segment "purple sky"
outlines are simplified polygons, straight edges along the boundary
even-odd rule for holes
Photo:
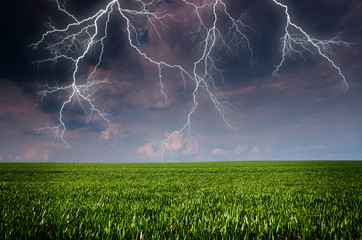
[[[217,48],[211,53],[223,75],[224,81],[218,74],[212,75],[215,84],[222,94],[215,92],[221,101],[230,103],[230,109],[225,116],[227,120],[236,130],[238,134],[226,125],[205,91],[201,90],[197,98],[198,106],[191,118],[191,130],[175,134],[165,144],[164,162],[183,161],[282,160],[362,159],[362,14],[362,2],[358,0],[295,1],[279,1],[288,5],[292,20],[313,37],[319,39],[330,39],[339,33],[342,40],[353,44],[349,46],[332,46],[333,54],[328,55],[342,71],[349,85],[346,94],[339,86],[342,80],[335,68],[321,56],[305,53],[306,61],[296,55],[292,58],[287,58],[276,78],[271,78],[276,65],[282,60],[281,50],[286,18],[282,9],[269,0],[224,0],[231,15],[236,18],[243,12],[248,12],[243,21],[257,32],[246,29],[257,64],[250,66],[250,52],[242,49],[229,51],[224,48]],[[95,161],[114,162],[140,162],[161,161],[161,147],[153,142],[165,139],[170,133],[181,128],[187,121],[187,113],[191,110],[194,84],[190,79],[186,81],[186,90],[178,71],[164,68],[162,73],[167,99],[161,94],[157,66],[144,59],[129,45],[124,18],[112,13],[108,28],[108,37],[104,42],[104,55],[96,76],[111,82],[98,90],[95,105],[109,114],[110,126],[94,113],[91,121],[87,121],[86,116],[77,103],[66,106],[63,117],[67,130],[64,135],[68,147],[50,131],[36,131],[42,127],[57,125],[61,105],[66,93],[48,95],[41,101],[37,94],[42,84],[65,86],[71,82],[73,67],[66,61],[36,65],[30,62],[48,57],[49,52],[41,48],[36,51],[26,46],[39,40],[44,32],[50,29],[46,25],[50,16],[55,27],[63,28],[73,20],[57,10],[56,3],[48,0],[23,1],[5,1],[0,9],[6,9],[1,16],[2,25],[0,79],[0,162],[7,161],[91,162]],[[176,19],[165,19],[166,26],[161,31],[163,43],[150,27],[144,35],[139,37],[140,49],[158,61],[162,60],[191,69],[193,63],[202,53],[196,42],[203,36],[192,37],[195,21],[191,10],[179,1],[171,0],[153,7],[153,11],[169,11]],[[82,1],[68,0],[66,7],[72,14],[80,19],[88,17],[107,5],[108,1]],[[98,44],[81,65],[79,78],[93,70],[100,49]],[[199,12],[207,25],[212,23],[211,11],[206,10]],[[225,17],[217,24],[222,33],[230,24]],[[126,4],[123,8],[135,8],[134,4]]]

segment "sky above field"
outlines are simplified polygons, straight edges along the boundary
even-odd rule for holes
[[[142,57],[137,50],[130,45],[130,41],[143,53],[158,62],[162,61],[182,67],[188,73],[193,73],[194,64],[203,54],[202,41],[208,33],[198,30],[201,18],[206,28],[210,28],[215,20],[212,4],[198,10],[200,19],[196,16],[192,6],[175,0],[170,0],[147,6],[148,16],[159,31],[139,17],[130,17],[137,29],[132,29],[129,41],[125,19],[116,11],[110,13],[102,58],[92,80],[107,80],[108,83],[97,85],[97,91],[90,97],[95,107],[108,114],[109,124],[95,112],[90,116],[86,114],[90,106],[83,102],[84,111],[79,103],[73,99],[63,110],[62,119],[66,128],[62,140],[60,127],[57,136],[53,131],[40,128],[59,125],[59,115],[62,104],[69,96],[71,90],[59,91],[41,98],[39,94],[45,85],[63,87],[71,84],[75,67],[74,62],[65,59],[37,64],[32,62],[52,57],[53,50],[65,51],[51,44],[67,37],[59,33],[48,38],[36,49],[27,46],[40,40],[45,32],[52,29],[48,25],[61,29],[74,22],[91,16],[101,9],[105,9],[110,1],[68,0],[65,6],[69,14],[59,10],[55,1],[45,0],[29,1],[2,1],[1,25],[0,92],[0,161],[131,162],[162,161],[162,139],[164,151],[163,161],[284,160],[360,159],[362,155],[362,30],[362,2],[358,0],[304,0],[279,1],[288,6],[291,20],[312,37],[319,40],[331,39],[339,34],[337,41],[344,41],[352,44],[335,44],[322,50],[341,71],[349,86],[347,90],[341,86],[343,79],[334,66],[310,46],[294,48],[302,54],[295,52],[287,57],[274,78],[272,73],[282,60],[282,38],[285,34],[286,16],[283,8],[271,0],[226,0],[215,9],[218,15],[216,26],[228,45],[218,38],[207,62],[214,61],[215,68],[207,69],[211,77],[196,92],[197,107],[190,117],[190,126],[177,133],[188,121],[188,115],[194,106],[195,82],[174,68],[161,67],[163,90],[160,83],[158,66]],[[102,44],[96,44],[80,62],[76,77],[81,85],[97,65]],[[228,30],[234,31],[229,16],[225,15],[224,5],[232,19],[238,19],[242,15],[243,31],[250,42],[240,40],[241,35],[227,35]],[[78,36],[83,42],[73,43],[74,56],[83,50],[87,33]],[[120,7],[140,11],[141,6],[133,1],[120,1]],[[290,28],[290,32],[296,39],[305,40],[296,29]],[[207,86],[220,104],[220,110],[213,104]],[[152,14],[168,14],[159,21],[154,21]],[[205,66],[200,64],[196,70],[198,75],[203,75]],[[108,15],[98,21],[105,23]],[[201,1],[195,1],[196,6],[201,6]],[[247,48],[249,42],[252,52]]]

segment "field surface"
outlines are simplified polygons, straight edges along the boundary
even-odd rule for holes
[[[25,163],[0,163],[0,239],[201,239],[362,239],[362,161],[318,161],[291,162],[249,162],[128,164]]]

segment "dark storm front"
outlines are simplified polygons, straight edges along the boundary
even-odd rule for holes
[[[237,136],[242,135],[239,126],[234,126],[228,114],[239,107],[233,106],[218,87],[227,77],[231,86],[225,88],[228,93],[237,79],[257,78],[258,73],[247,70],[258,65],[257,59],[269,58],[269,73],[264,75],[274,79],[279,77],[291,59],[308,62],[316,56],[328,65],[343,91],[347,91],[349,85],[340,67],[330,56],[334,51],[334,46],[350,46],[349,42],[341,40],[339,34],[329,39],[321,40],[308,33],[294,18],[288,5],[283,4],[276,0],[269,1],[265,8],[273,9],[278,18],[278,36],[268,37],[269,46],[281,51],[266,50],[261,53],[257,50],[261,43],[256,37],[261,31],[254,28],[245,9],[260,10],[259,4],[252,4],[248,1],[227,2],[220,0],[189,2],[191,1],[124,1],[110,0],[93,9],[84,17],[84,10],[77,9],[76,4],[55,0],[59,13],[64,15],[63,22],[58,25],[50,21],[49,28],[31,46],[35,52],[40,52],[42,57],[33,61],[40,66],[48,64],[67,63],[70,67],[68,79],[59,83],[43,84],[38,93],[44,101],[56,97],[58,111],[53,112],[53,118],[39,131],[50,132],[58,137],[64,144],[69,145],[65,134],[85,130],[94,131],[93,123],[98,126],[96,131],[107,130],[113,108],[125,108],[119,104],[112,106],[112,94],[122,99],[126,94],[119,79],[109,80],[106,73],[115,67],[123,80],[125,75],[131,77],[130,86],[135,85],[134,76],[137,75],[137,81],[153,82],[145,95],[127,96],[133,104],[140,105],[144,114],[151,117],[147,123],[152,122],[153,110],[162,111],[167,116],[158,122],[171,122],[172,111],[185,113],[178,118],[183,119],[175,126],[161,127],[149,138],[158,140],[148,143],[141,143],[135,151],[144,158],[163,159],[165,155],[174,156],[178,159],[188,158],[197,159],[199,146],[195,137],[191,135],[197,127],[198,114],[202,113],[203,101],[208,102],[225,128]],[[187,149],[173,148],[173,142],[181,133],[183,145],[192,146]],[[268,52],[276,53],[277,57],[266,56]],[[110,52],[121,52],[116,58]],[[120,126],[121,122],[115,122],[115,128]],[[118,37],[120,42],[112,48]],[[118,93],[113,90],[118,85],[119,89]],[[182,111],[174,111],[179,106]],[[143,87],[134,87],[139,91]],[[280,41],[278,45],[271,42]],[[239,67],[244,70],[238,73]],[[113,64],[119,61],[123,64]]]

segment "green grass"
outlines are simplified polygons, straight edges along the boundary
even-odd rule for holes
[[[362,227],[361,209],[362,161],[318,162],[314,160],[304,162],[233,162],[211,163],[108,164],[1,163],[0,168],[0,239],[142,239],[313,239],[362,239]]]

